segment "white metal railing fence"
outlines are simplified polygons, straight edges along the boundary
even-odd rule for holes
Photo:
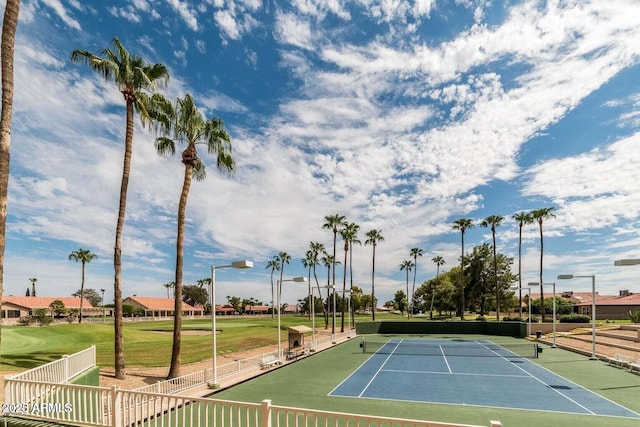
[[[208,368],[204,370],[167,380],[159,381],[153,384],[146,385],[135,389],[137,391],[172,394],[177,393],[205,384],[212,378],[212,368]],[[255,356],[237,360],[217,367],[217,379],[223,378],[250,370],[260,368],[262,361],[270,356],[278,357],[277,351],[273,351]],[[334,336],[327,336],[306,344],[307,349],[316,349],[323,346],[328,346],[337,341],[342,341],[355,334],[355,330],[342,333],[338,333]]]
[[[71,355],[62,356],[62,358],[12,376],[13,379],[18,379],[36,381],[51,383],[63,383],[68,381],[85,371],[95,366],[96,362],[96,347],[94,345],[86,349]]]
[[[125,427],[134,425],[140,427],[323,427],[339,427],[472,427],[466,424],[446,423],[324,411],[271,405],[271,400],[265,400],[261,403],[248,403],[147,392],[65,384],[44,384],[28,380],[7,379],[5,408],[22,408],[23,412],[11,414],[29,418],[71,423],[99,427]],[[500,422],[490,421],[490,427],[500,427]]]

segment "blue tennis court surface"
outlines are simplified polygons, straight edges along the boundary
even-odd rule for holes
[[[392,339],[367,351],[375,352],[355,371],[328,395],[336,396],[495,407],[639,418],[640,414],[633,412],[546,369],[533,362],[533,344],[525,350],[506,348],[487,340],[438,340]],[[366,343],[371,348],[374,343]]]

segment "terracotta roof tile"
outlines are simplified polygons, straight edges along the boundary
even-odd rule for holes
[[[51,303],[56,300],[60,300],[64,304],[65,308],[80,309],[80,298],[72,297],[34,297],[5,295],[1,298],[3,303],[9,303],[30,309],[48,308]],[[84,297],[83,305],[83,309],[93,307],[91,303]]]
[[[144,307],[148,310],[174,310],[175,299],[171,298],[147,297],[133,296],[126,298],[132,300]],[[195,310],[199,311],[203,310],[201,307],[197,308],[183,302],[182,304],[183,310]]]

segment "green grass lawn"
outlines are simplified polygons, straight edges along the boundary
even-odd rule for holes
[[[63,355],[74,353],[96,344],[98,365],[104,367],[114,366],[113,324],[70,324],[62,323],[48,326],[3,326],[2,331],[2,348],[0,348],[0,371],[32,368],[59,358]],[[128,367],[143,366],[148,367],[169,366],[171,352],[173,323],[169,320],[150,322],[126,322],[123,327],[124,333],[125,360]],[[270,317],[263,318],[217,318],[217,354],[223,354],[270,345],[275,345],[277,341],[277,320]],[[207,319],[184,319],[183,324],[183,331],[205,331],[202,335],[182,334],[182,363],[190,363],[200,361],[211,357],[211,321]],[[312,325],[307,317],[289,315],[281,317],[282,340],[286,339],[287,327],[297,325]],[[324,326],[321,318],[316,320],[316,327]]]

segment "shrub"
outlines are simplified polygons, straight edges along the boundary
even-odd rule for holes
[[[507,316],[502,318],[502,321],[516,321],[521,322],[526,320],[518,316],[510,317],[511,316]]]
[[[561,324],[562,323],[589,323],[591,320],[590,316],[577,314],[573,314],[561,316],[559,320]]]
[[[629,311],[628,316],[630,319],[632,323],[640,323],[640,311],[637,311],[633,312]]]
[[[32,320],[31,316],[23,316],[18,319],[17,323],[22,326],[27,326],[31,324]]]
[[[477,316],[475,320],[478,321],[486,321],[486,317],[482,315],[481,316]]]

